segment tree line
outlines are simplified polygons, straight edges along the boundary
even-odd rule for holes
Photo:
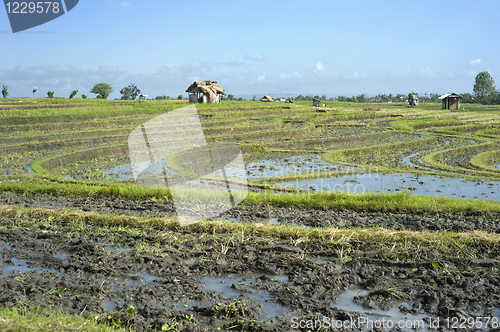
[[[500,104],[500,91],[496,90],[494,79],[491,76],[487,71],[483,71],[476,76],[473,88],[473,94],[467,93],[461,94],[463,103]],[[320,95],[299,95],[294,98],[288,98],[297,101],[317,99],[324,101],[336,101],[361,103],[374,102],[403,102],[410,99],[412,95],[417,95],[419,94],[411,92],[406,96],[402,94],[391,95],[381,94],[369,97],[365,94],[350,97],[344,96],[339,96],[336,98],[327,98],[326,95],[318,96]],[[90,91],[90,92],[97,95],[95,99],[107,99],[113,91],[112,85],[106,83],[96,83]],[[121,100],[134,100],[141,95],[141,90],[134,84],[132,83],[120,90]],[[418,96],[420,102],[438,102],[439,94],[434,93],[428,94],[427,93]],[[245,100],[241,97],[237,99],[231,94],[224,93],[222,99],[225,100]],[[3,98],[8,98],[8,87],[3,84],[2,93]],[[69,99],[75,98],[79,90],[74,90],[69,94]],[[157,100],[167,100],[172,98],[169,96],[163,95],[155,98]],[[54,91],[47,91],[48,98],[54,98]],[[179,100],[185,99],[181,94],[176,98]],[[33,98],[38,89],[33,89]],[[258,100],[255,94],[251,100]],[[81,98],[86,99],[86,95],[82,94]]]

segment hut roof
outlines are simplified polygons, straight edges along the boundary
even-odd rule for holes
[[[267,95],[266,95],[260,100],[262,101],[269,102],[273,102],[273,100],[271,96]]]
[[[196,81],[190,85],[186,91],[186,92],[191,93],[207,93],[220,94],[224,93],[225,90],[223,88],[216,84],[218,82],[214,81],[204,80],[206,81]]]
[[[446,94],[445,94],[439,97],[438,99],[442,99],[440,100],[450,97],[454,97],[463,98],[463,97],[455,93],[448,93]]]

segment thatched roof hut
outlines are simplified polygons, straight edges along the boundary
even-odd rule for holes
[[[267,95],[266,95],[259,101],[268,102],[273,102],[273,100],[271,96]]]
[[[201,103],[219,103],[223,94],[225,90],[223,88],[216,84],[218,82],[214,81],[204,80],[206,81],[196,81],[190,85],[186,91],[190,94],[189,97],[189,102],[192,103],[200,102]]]

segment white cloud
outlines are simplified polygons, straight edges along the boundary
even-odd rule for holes
[[[121,2],[120,5],[123,6],[128,6],[131,4],[127,2]]]
[[[262,82],[265,81],[266,77],[266,75],[260,75],[257,80],[258,82]]]
[[[473,65],[479,64],[481,63],[481,59],[478,59],[470,61],[470,64]]]
[[[325,70],[325,67],[320,63],[322,62],[317,62],[319,63],[316,63],[314,72],[320,72]]]
[[[476,72],[472,70],[468,71],[467,71],[464,73],[466,77],[474,77],[476,76]]]
[[[343,74],[343,78],[350,79],[355,79],[363,77],[356,71],[352,71],[350,72],[346,72]]]
[[[244,58],[249,60],[256,61],[264,61],[268,58],[267,57],[264,53],[254,53],[256,54],[245,55]]]
[[[280,74],[279,77],[280,80],[299,79],[303,78],[301,77],[303,76],[299,74],[298,71],[295,71],[290,74]]]

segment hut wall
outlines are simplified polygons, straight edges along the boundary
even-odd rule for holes
[[[458,98],[449,98],[449,109],[453,109],[455,110],[459,109],[459,103]]]
[[[197,94],[189,94],[189,103],[196,103],[198,101],[198,97]]]

